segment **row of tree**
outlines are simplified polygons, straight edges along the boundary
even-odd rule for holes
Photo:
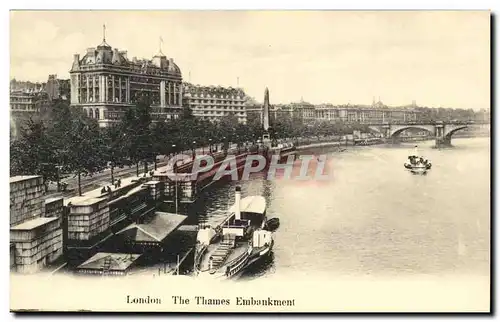
[[[62,174],[74,174],[78,179],[78,188],[81,195],[81,177],[95,174],[109,167],[111,171],[111,180],[114,181],[114,168],[135,165],[138,175],[140,162],[144,165],[144,171],[148,172],[148,163],[156,165],[157,156],[192,150],[201,147],[213,147],[223,142],[226,149],[230,142],[241,144],[243,142],[256,141],[261,134],[258,129],[239,124],[234,116],[229,116],[215,124],[195,117],[190,109],[184,109],[179,118],[160,122],[153,122],[149,102],[146,98],[138,101],[135,107],[127,109],[120,122],[113,126],[100,129],[96,120],[88,117],[81,109],[71,108],[65,101],[56,101],[47,113],[36,119],[30,119],[21,126],[16,137],[11,137],[10,148],[10,175],[36,174],[42,175],[45,183],[55,182],[59,184]]]
[[[148,164],[156,164],[157,156],[177,153],[203,147],[213,148],[222,144],[226,150],[230,144],[255,143],[262,137],[263,131],[260,121],[255,121],[246,125],[238,123],[238,119],[233,115],[226,116],[218,122],[212,122],[194,117],[190,108],[184,108],[179,118],[154,123],[148,98],[138,99],[136,106],[126,110],[120,122],[113,126],[101,129],[96,120],[88,117],[81,109],[71,107],[64,101],[55,101],[47,113],[37,119],[31,119],[22,126],[16,138],[11,138],[10,152],[11,156],[11,175],[34,174],[42,175],[45,182],[60,182],[61,174],[74,174],[78,179],[79,194],[81,194],[81,177],[96,174],[109,166],[113,182],[115,168],[136,165],[136,171],[139,175],[139,163],[144,164],[144,171],[148,172]],[[324,123],[306,125],[298,118],[284,118],[272,121],[271,136],[275,139],[349,134],[355,130],[368,131],[364,126]]]
[[[472,109],[468,109],[438,108],[420,107],[415,108],[419,113],[418,117],[420,121],[469,121],[485,121],[485,116],[484,111],[475,111]]]

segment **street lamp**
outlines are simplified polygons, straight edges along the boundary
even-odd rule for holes
[[[211,144],[212,140],[211,138],[208,139],[209,143],[209,152],[211,155],[212,151],[211,146],[212,142]]]
[[[174,177],[175,183],[174,181],[175,187],[175,198],[174,196],[175,202],[175,207],[176,215],[178,212],[178,197],[177,178],[177,161],[176,159],[172,166],[173,168],[174,173]],[[175,151],[176,144],[172,144],[172,150]]]
[[[172,153],[171,151],[172,157],[175,153],[175,151],[176,145],[174,144],[171,145],[172,149]]]
[[[193,141],[192,145],[193,144],[192,150],[193,154],[192,160],[193,159],[194,160],[195,159],[195,155],[196,141]]]

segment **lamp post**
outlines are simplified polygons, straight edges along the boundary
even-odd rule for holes
[[[212,145],[212,139],[210,138],[208,139],[209,143],[209,151],[210,155],[212,152],[212,148],[211,143]]]
[[[192,144],[193,144],[192,149],[193,156],[192,157],[193,161],[195,158],[196,151],[195,153],[196,145],[196,141],[193,141]]]
[[[174,195],[175,203],[175,212],[177,215],[178,211],[178,202],[177,183],[177,175],[176,177],[177,171],[177,161],[175,161],[172,166],[173,167],[174,177],[175,191],[174,189],[175,197]],[[175,151],[176,145],[174,144],[172,144],[172,150]]]

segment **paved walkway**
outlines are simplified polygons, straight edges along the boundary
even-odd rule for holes
[[[88,191],[82,194],[82,196],[76,196],[68,198],[63,201],[66,206],[70,202],[73,204],[77,204],[86,200],[96,198],[100,198],[106,196],[108,196],[108,192],[103,193],[102,190],[103,187],[109,187],[113,193],[114,192],[119,191],[129,187],[132,185],[136,185],[138,181],[144,181],[144,176],[139,177],[135,176],[121,179],[120,178],[121,182],[120,187],[116,187],[106,182],[98,188]]]

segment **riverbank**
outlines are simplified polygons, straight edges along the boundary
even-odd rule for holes
[[[297,146],[296,149],[299,150],[303,150],[311,148],[328,147],[340,147],[340,142],[336,141],[338,142],[327,142],[313,143],[302,145]],[[345,145],[347,144],[343,143],[344,146],[347,146]],[[350,144],[348,145],[352,145],[354,144]]]
[[[389,144],[384,141],[375,141],[369,142],[362,144],[356,144],[356,142],[352,140],[346,141],[325,141],[323,142],[296,144],[296,150],[304,150],[313,148],[334,147],[360,146],[365,146],[380,145]],[[424,138],[405,138],[399,142],[401,143],[422,142],[426,141],[435,140],[434,138],[426,137]],[[489,137],[488,135],[457,135],[456,138],[474,138]]]

